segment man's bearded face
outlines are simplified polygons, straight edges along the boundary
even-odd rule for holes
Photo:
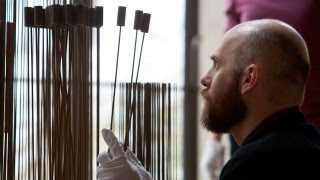
[[[227,88],[223,88],[215,86],[215,89],[209,89],[200,91],[203,97],[205,102],[205,106],[203,110],[201,121],[202,126],[208,130],[213,132],[220,133],[224,133],[229,132],[230,128],[237,124],[243,120],[246,114],[246,106],[243,100],[239,89],[238,82],[239,76],[234,73],[234,77],[232,81],[228,86],[224,86]]]

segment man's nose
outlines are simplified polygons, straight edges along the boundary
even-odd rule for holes
[[[208,87],[208,84],[209,80],[207,76],[205,75],[201,80],[201,84],[206,87]]]

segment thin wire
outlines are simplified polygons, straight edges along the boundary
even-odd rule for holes
[[[133,105],[130,106],[132,107],[130,113],[129,112],[129,117],[126,129],[125,141],[124,146],[124,150],[126,151],[128,144],[129,134],[130,130],[131,120],[133,112],[132,109],[134,109]],[[143,45],[144,43],[145,33],[143,33],[142,41],[140,51],[139,59],[137,69],[135,84],[137,84],[138,80],[139,70],[140,70],[140,66],[142,55]],[[135,90],[136,92],[136,86],[134,86],[134,91],[133,89],[134,94],[133,101],[135,101],[136,95]]]
[[[100,127],[100,94],[100,28],[97,28],[97,131],[96,142],[97,142],[96,146],[97,152],[96,150],[97,155],[98,155],[99,151],[99,147]],[[98,161],[97,164],[98,165],[99,165]]]
[[[131,122],[131,118],[133,111],[133,105],[135,98],[134,98],[132,102],[131,101],[131,94],[133,93],[135,97],[136,85],[133,92],[131,90],[132,90],[133,80],[134,70],[135,62],[136,46],[137,42],[138,30],[136,30],[135,38],[134,49],[133,59],[132,66],[131,78],[129,88],[129,94],[128,103],[130,104],[132,104],[128,107],[129,111],[127,119],[126,130],[125,138],[124,149],[126,151],[129,141],[128,143],[129,136],[129,132],[128,127],[130,130]]]
[[[119,33],[118,44],[117,55],[116,68],[115,77],[114,84],[113,95],[112,106],[111,121],[110,125],[110,129],[111,131],[113,126],[114,110],[115,99],[116,89],[117,79],[118,67],[119,55],[120,49],[121,31],[121,27],[123,26],[119,26]]]
[[[1,20],[0,23],[0,34],[1,38],[0,53],[1,58],[0,75],[0,89],[0,112],[1,116],[0,118],[4,118],[4,91],[5,85],[4,87],[5,80],[4,82],[5,74],[5,47],[4,49],[5,41],[5,21]],[[4,172],[3,167],[4,169],[3,163],[4,157],[3,152],[4,148],[4,144],[3,140],[5,133],[0,132],[0,158],[1,156],[0,163],[0,178],[3,178],[3,174]],[[4,121],[1,121],[0,124],[0,130],[3,131],[4,125]]]
[[[134,83],[137,83],[138,79],[138,78],[140,67],[141,60],[142,56],[142,52],[144,43],[145,33],[143,33],[142,43],[141,46],[139,58],[137,70],[136,78],[136,82]]]

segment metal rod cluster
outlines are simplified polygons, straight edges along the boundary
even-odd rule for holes
[[[0,179],[6,177],[12,179],[14,176],[13,172],[14,168],[15,156],[14,157],[15,149],[15,142],[16,122],[14,119],[14,81],[13,83],[14,75],[14,63],[15,45],[15,40],[16,24],[11,22],[5,23],[4,21],[0,21],[0,33],[5,33],[6,31],[6,36],[1,36],[1,53],[5,54],[5,58],[1,60],[5,66],[1,67],[6,70],[1,72],[2,75],[0,83],[3,85],[3,90],[1,96],[4,95],[3,99],[1,98],[5,104],[0,107],[5,109],[4,117],[1,111],[1,119],[3,118],[0,123],[1,124],[0,128],[0,157],[4,156],[5,157],[0,159]],[[2,44],[2,42],[7,42],[5,43]]]
[[[118,140],[123,141],[128,136],[128,146],[136,155],[148,172],[150,172],[154,180],[167,179],[176,179],[177,177],[177,128],[176,116],[177,104],[177,86],[169,83],[132,83],[134,84],[129,83],[119,83],[118,86],[120,95],[119,100],[120,109],[119,118],[116,126],[120,131]],[[127,118],[129,114],[132,114],[130,123],[131,131],[125,135],[128,122]],[[130,101],[130,95],[132,92],[131,84],[135,90],[135,99]]]
[[[0,179],[85,179],[95,179],[96,156],[99,152],[100,132],[100,29],[103,25],[103,7],[99,6],[93,8],[80,4],[50,5],[46,2],[42,6],[26,7],[27,1],[14,1],[10,2],[10,10],[2,9],[0,4],[0,110]],[[111,128],[118,132],[120,139],[124,144],[124,150],[131,147],[148,171],[152,173],[154,179],[177,179],[176,112],[177,104],[176,95],[177,89],[175,85],[160,83],[139,83],[138,80],[145,35],[149,30],[151,14],[136,9],[133,28],[135,35],[133,50],[131,77],[129,83],[117,82],[118,63],[120,58],[121,29],[125,26],[126,12],[126,7],[119,5],[116,25],[119,27],[119,35],[115,74],[115,79],[112,88],[113,94],[112,101]],[[97,59],[93,59],[93,33],[96,29],[96,49]],[[97,78],[96,95],[93,88],[93,79],[95,73]],[[10,14],[7,18],[1,19],[3,12]],[[8,18],[13,19],[13,23],[5,22]],[[95,60],[97,72],[93,70]],[[94,114],[94,103],[96,103],[96,114]],[[140,50],[138,55],[137,48],[140,43]],[[138,39],[140,32],[143,38]],[[120,92],[116,93],[117,86]]]
[[[126,13],[126,7],[120,5],[118,8],[117,25],[119,29],[118,47],[115,71],[115,79],[113,85],[112,107],[110,129],[116,131],[123,144],[125,152],[129,148],[135,153],[144,166],[151,174],[155,180],[162,179],[177,179],[177,161],[176,157],[177,153],[176,126],[176,118],[175,114],[177,106],[176,101],[176,96],[177,90],[175,86],[171,84],[159,83],[139,83],[138,80],[142,56],[145,34],[149,32],[151,14],[138,10],[135,11],[135,15],[133,28],[135,31],[135,36],[133,50],[132,66],[130,79],[129,83],[117,82],[118,67],[120,51],[121,35],[122,29],[125,25]],[[118,105],[119,115],[115,116],[116,88],[119,88],[118,99]],[[137,48],[139,31],[143,34],[140,40],[140,50],[137,58]]]
[[[94,29],[97,29],[97,38],[99,38],[99,30],[103,23],[103,7],[90,8],[81,4],[75,5],[61,5],[57,4],[49,5],[45,8],[41,6],[25,7],[25,1],[19,1],[17,5],[12,7],[8,12],[15,10],[16,23],[8,23],[0,21],[1,48],[0,55],[6,57],[1,60],[2,69],[0,82],[1,90],[0,155],[0,179],[90,179],[94,178],[95,162],[99,142],[95,141],[95,136],[101,133],[94,130],[99,128],[99,118],[95,119],[93,115],[93,97],[94,93],[92,87],[93,67],[92,36]],[[97,44],[97,67],[99,63],[99,44]],[[97,143],[97,150],[93,147]]]
[[[82,4],[75,5],[71,4],[63,5],[55,4],[43,8],[42,6],[28,7],[24,7],[25,19],[25,26],[30,27],[50,28],[57,27],[93,27],[100,28],[103,24],[103,7],[99,6],[92,8],[86,6]]]

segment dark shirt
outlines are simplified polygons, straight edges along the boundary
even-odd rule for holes
[[[318,131],[312,123],[307,123],[302,113],[300,112],[298,107],[290,107],[274,114],[269,117],[248,135],[241,146],[233,155],[224,167],[220,176],[220,180],[255,180],[286,179],[290,180],[294,179],[305,180],[320,180],[320,136]]]

